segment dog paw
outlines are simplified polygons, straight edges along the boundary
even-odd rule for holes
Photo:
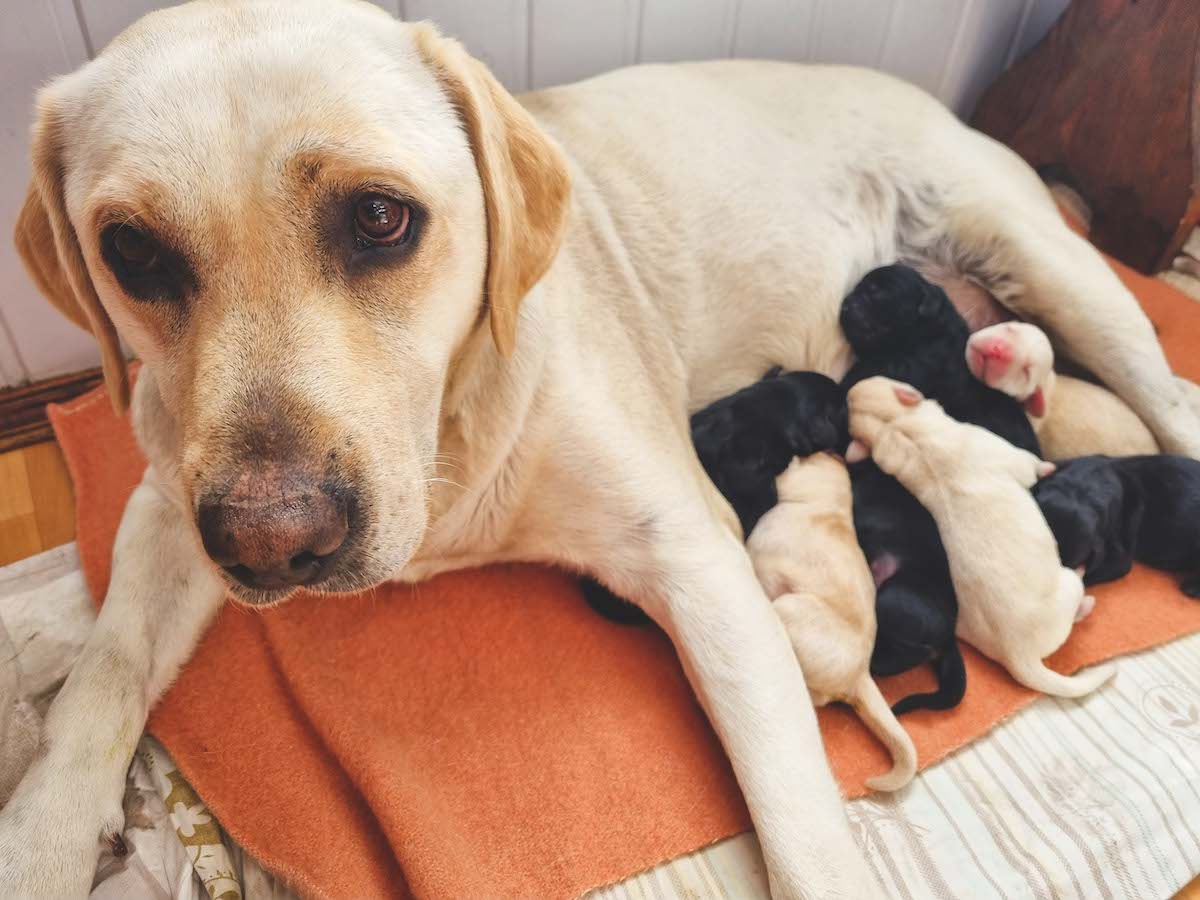
[[[115,848],[124,844],[121,835],[125,816],[119,802],[105,802],[95,795],[70,789],[69,780],[40,777],[46,773],[31,770],[0,814],[0,896],[28,898],[82,898],[88,895],[93,881],[102,839]]]
[[[1077,609],[1075,616],[1075,622],[1080,622],[1090,614],[1094,609],[1096,601],[1093,595],[1085,595],[1082,599]]]

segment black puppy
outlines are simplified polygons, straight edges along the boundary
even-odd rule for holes
[[[1164,570],[1184,573],[1181,589],[1189,596],[1200,598],[1200,461],[1172,454],[1116,458],[1096,455],[1061,462],[1056,472],[1036,484],[1032,492],[1055,536],[1064,566],[1085,569],[1084,580],[1088,585],[1114,580],[1128,573],[1134,560]]]
[[[920,708],[945,709],[958,705],[966,690],[966,676],[961,650],[955,636],[957,604],[946,556],[935,521],[925,508],[897,481],[868,460],[851,467],[854,521],[859,543],[872,568],[878,586],[876,597],[877,635],[870,666],[872,676],[895,675],[931,661],[939,685],[936,692],[907,696],[891,707],[896,715]]]
[[[702,466],[722,495],[731,503],[747,537],[759,519],[777,503],[775,480],[796,456],[805,457],[820,451],[844,452],[849,442],[846,391],[831,379],[814,372],[783,372],[775,368],[758,382],[711,404],[692,415],[690,422],[692,440]]]
[[[845,390],[828,377],[812,372],[784,372],[777,368],[768,372],[760,381],[716,401],[692,415],[690,422],[693,443],[703,468],[736,513],[747,537],[761,517],[777,503],[775,480],[795,457],[827,450],[843,453],[849,441]],[[616,597],[593,580],[584,579],[582,586],[585,599],[595,611],[617,622],[630,623],[646,621],[647,617],[634,606]]]
[[[895,263],[869,272],[843,301],[839,321],[857,360],[841,383],[847,390],[859,381],[879,374],[912,385],[927,397],[938,401],[952,418],[987,428],[1016,446],[1040,455],[1040,448],[1034,431],[1019,401],[982,383],[971,374],[964,355],[970,334],[968,327],[943,290],[909,267]]]

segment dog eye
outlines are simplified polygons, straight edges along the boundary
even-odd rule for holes
[[[145,274],[155,269],[159,262],[159,248],[158,243],[144,233],[134,228],[124,226],[117,229],[111,237],[111,246],[130,274]]]
[[[360,246],[396,246],[408,238],[413,211],[409,205],[383,194],[371,193],[358,196],[355,202],[354,213],[355,236]]]
[[[196,286],[194,275],[184,257],[177,251],[147,231],[123,223],[111,225],[101,233],[101,255],[124,290],[132,297],[146,301],[179,301]]]

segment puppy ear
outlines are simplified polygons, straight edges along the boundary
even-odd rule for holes
[[[1044,478],[1052,474],[1057,470],[1057,466],[1053,462],[1045,461],[1038,461],[1036,468],[1036,472],[1039,479]]]
[[[870,450],[864,442],[856,438],[850,442],[845,455],[845,461],[849,464],[853,464],[869,458],[871,454]]]
[[[938,286],[924,280],[922,276],[917,275],[923,282],[922,298],[917,309],[918,315],[924,318],[933,317],[943,308],[943,300],[949,302],[943,290]]]
[[[543,133],[527,112],[495,79],[483,64],[471,57],[457,41],[441,36],[435,28],[424,23],[411,26],[416,48],[440,82],[460,116],[473,150],[485,201],[488,247],[485,299],[489,309],[493,339],[500,353],[507,356],[514,351],[520,301],[548,270],[564,235],[571,183],[565,158],[560,148]]]
[[[895,395],[902,405],[911,407],[919,404],[924,398],[923,394],[919,391],[911,386],[906,384],[897,384],[894,388]]]
[[[52,98],[43,92],[33,132],[33,174],[23,206],[18,216],[14,236],[17,249],[33,281],[48,300],[72,322],[92,332],[100,345],[102,366],[111,403],[118,413],[124,412],[129,403],[129,381],[126,363],[115,327],[100,302],[85,263],[75,230],[67,215],[63,193],[64,171],[61,150],[63,128]]]
[[[1025,400],[1024,407],[1026,412],[1031,416],[1035,418],[1043,418],[1046,414],[1046,404],[1044,392],[1042,387],[1038,387],[1032,395]]]

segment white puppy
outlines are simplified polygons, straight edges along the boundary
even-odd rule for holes
[[[1113,668],[1107,665],[1070,678],[1048,669],[1041,660],[1064,644],[1074,623],[1091,611],[1095,600],[1085,596],[1080,575],[1060,565],[1056,542],[1028,488],[1055,467],[980,427],[957,422],[911,387],[879,376],[859,383],[849,392],[851,444],[847,459],[863,458],[868,448],[876,463],[899,481],[923,503],[935,519],[944,543],[959,604],[957,633],[982,652],[1004,665],[1019,683],[1042,692],[1071,698],[1085,695],[1113,676]]]
[[[1054,354],[1050,341],[1042,329],[1030,323],[1011,321],[984,328],[973,334],[967,344],[966,355],[968,367],[978,379],[1022,402],[1038,436],[1044,457],[1055,460],[1096,453],[1114,456],[1153,454],[1161,452],[1158,442],[1133,410],[1112,392],[1084,380],[1055,374]]]
[[[867,779],[867,786],[878,791],[895,791],[910,783],[916,771],[917,755],[911,739],[895,717],[868,671],[876,634],[875,583],[868,563],[856,539],[852,516],[851,482],[844,463],[829,454],[816,454],[805,459],[796,458],[777,479],[778,504],[762,517],[748,539],[747,548],[759,579],[784,624],[816,707],[836,700],[848,703],[892,754],[893,768],[888,774]]]

